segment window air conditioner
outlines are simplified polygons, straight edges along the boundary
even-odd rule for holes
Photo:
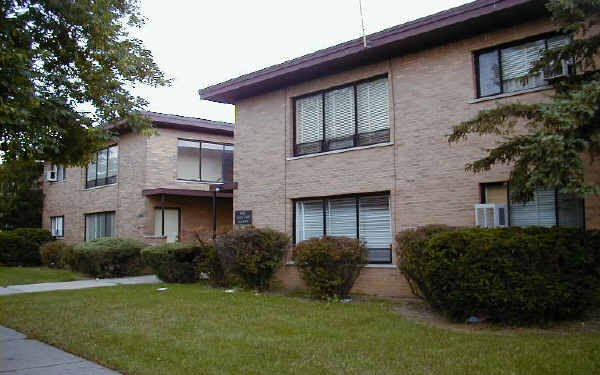
[[[560,62],[549,65],[545,67],[542,71],[542,75],[544,80],[551,80],[559,78],[569,76],[569,62],[566,60],[561,60]]]
[[[475,207],[475,211],[476,225],[480,227],[492,228],[501,227],[508,227],[508,212],[506,204],[476,204]]]
[[[58,167],[55,165],[53,165],[46,175],[46,180],[49,181],[57,181],[57,177]]]

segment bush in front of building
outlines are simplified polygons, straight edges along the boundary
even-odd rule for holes
[[[192,283],[198,281],[201,276],[201,271],[199,270],[198,263],[203,262],[209,257],[214,256],[214,245],[208,241],[198,241],[190,243],[169,243],[148,247],[141,251],[142,257],[145,263],[150,266],[160,279],[166,282],[179,283]]]
[[[302,279],[306,282],[314,297],[323,299],[332,298],[348,298],[350,292],[360,273],[361,268],[368,263],[368,251],[364,243],[358,239],[339,237],[323,237],[302,242],[294,249],[294,260],[300,272]]]
[[[7,232],[0,232],[0,264],[7,266],[34,266],[42,264],[38,244],[24,237],[17,235],[12,231]]]
[[[514,227],[493,229],[473,228],[438,234],[427,241],[424,249],[415,249],[423,260],[418,264],[419,270],[406,277],[421,278],[416,281],[421,293],[434,309],[456,320],[461,321],[471,316],[483,317],[493,321],[520,325],[541,324],[551,321],[577,317],[589,308],[597,305],[600,300],[600,232],[569,228],[520,228]],[[415,250],[408,247],[400,250],[405,253]]]
[[[282,265],[283,257],[290,244],[290,237],[286,234],[272,229],[248,227],[241,229],[236,229],[217,237],[216,246],[216,254],[226,275],[231,274],[238,279],[246,287],[264,290],[268,289],[274,277],[276,269]]]
[[[44,244],[40,247],[40,252],[42,263],[43,264],[51,268],[65,268],[72,262],[71,259],[73,256],[73,246],[69,245],[62,241],[52,241]]]
[[[53,237],[50,231],[45,229],[37,228],[18,228],[11,231],[14,234],[27,239],[35,243],[39,246],[43,245],[45,243],[53,241]]]
[[[422,284],[428,280],[423,273],[425,269],[425,259],[424,254],[428,240],[437,234],[454,231],[459,228],[446,225],[438,224],[431,224],[411,230],[402,231],[396,235],[398,268],[404,275],[413,293],[417,296],[424,297],[422,290],[430,290],[427,286]]]
[[[78,244],[73,249],[73,255],[70,261],[71,269],[98,277],[116,277],[138,275],[143,268],[144,264],[142,260],[140,252],[147,246],[144,242],[132,239],[124,238],[103,238]]]

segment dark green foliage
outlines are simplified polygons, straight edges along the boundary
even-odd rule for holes
[[[207,246],[207,251],[200,257],[196,259],[196,263],[197,271],[208,276],[210,282],[213,287],[228,287],[234,285],[236,282],[234,275],[226,271],[224,266],[218,254],[216,247],[213,243],[209,246]],[[207,241],[200,240],[201,244]]]
[[[35,243],[39,246],[43,245],[44,243],[51,242],[53,239],[51,232],[45,229],[35,228],[18,228],[11,231],[14,234],[27,239]]]
[[[318,298],[347,298],[360,273],[361,268],[367,263],[367,248],[360,240],[340,237],[323,237],[302,242],[294,249],[294,259],[303,279],[308,285],[313,295]]]
[[[426,242],[424,250],[421,243],[413,249],[409,246],[398,250],[403,253],[412,252],[416,254],[401,256],[405,259],[418,256],[423,260],[403,267],[403,273],[417,285],[423,297],[438,311],[456,320],[463,320],[472,315],[488,318],[493,321],[517,324],[544,323],[550,321],[576,317],[600,301],[600,232],[568,228],[520,228],[515,227],[496,229],[473,228],[438,234]],[[407,267],[416,268],[409,272],[405,272]]]
[[[230,273],[238,277],[244,286],[261,290],[268,289],[276,270],[282,263],[284,254],[290,243],[289,235],[270,229],[251,228],[233,230],[217,237],[216,245],[217,255],[226,273]]]
[[[138,240],[123,238],[106,238],[86,242],[76,245],[73,249],[73,256],[70,264],[72,269],[84,273],[99,277],[115,277],[136,275],[140,273],[144,265],[139,252],[148,245]]]
[[[424,274],[426,257],[424,257],[427,241],[437,234],[454,231],[458,228],[445,225],[432,224],[417,228],[416,230],[410,230],[399,232],[396,236],[396,241],[398,246],[397,257],[399,269],[405,276],[413,294],[424,297],[420,292],[421,288],[420,282],[425,279]]]
[[[185,283],[190,283],[198,281],[200,277],[200,272],[198,269],[198,263],[204,261],[210,256],[214,256],[214,245],[209,242],[195,242],[193,243],[173,243],[163,244],[146,248],[141,252],[144,262],[151,267],[160,279],[166,282]]]
[[[43,171],[43,164],[35,161],[10,161],[0,164],[0,230],[17,228],[22,227],[41,227],[43,201],[44,195],[41,186],[41,181],[40,177]]]
[[[64,268],[69,265],[72,261],[73,253],[73,246],[67,244],[63,241],[52,241],[44,244],[40,247],[40,252],[42,263],[43,264],[51,268]]]
[[[564,60],[573,61],[577,73],[559,80],[550,81],[556,91],[549,99],[537,104],[507,103],[499,104],[496,108],[480,111],[477,116],[454,127],[449,139],[450,144],[465,139],[471,135],[495,135],[504,137],[483,158],[467,164],[466,169],[477,174],[491,169],[495,164],[508,164],[512,166],[510,177],[511,197],[513,201],[522,202],[530,200],[536,188],[540,186],[557,189],[564,193],[574,193],[582,196],[600,193],[600,185],[586,179],[584,174],[586,157],[590,156],[590,164],[600,154],[600,77],[594,60],[600,50],[600,35],[591,29],[600,19],[600,2],[596,0],[549,0],[546,5],[559,27],[557,31],[577,36],[566,46],[546,51],[542,59],[532,67],[531,72],[536,72],[556,61]]]
[[[8,266],[31,266],[40,265],[41,263],[39,248],[38,244],[26,238],[20,236],[12,232],[0,232],[0,264]]]
[[[162,86],[169,83],[154,62],[151,52],[143,47],[143,43],[130,35],[131,28],[139,28],[144,24],[136,0],[69,1],[23,0],[5,0],[0,7],[0,104],[0,150],[5,152],[5,159],[49,160],[62,164],[85,164],[96,150],[109,138],[110,134],[94,124],[114,122],[118,118],[125,118],[134,130],[148,130],[151,124],[138,113],[148,103],[142,98],[131,94],[131,88],[140,83],[152,86]],[[91,105],[94,110],[91,114],[81,111],[81,105]]]

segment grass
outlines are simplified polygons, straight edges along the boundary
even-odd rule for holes
[[[161,285],[140,285],[6,296],[0,299],[0,323],[93,360],[127,374],[440,374],[593,374],[600,369],[600,339],[598,335],[582,333],[565,335],[524,333],[517,331],[508,334],[474,331],[459,331],[434,327],[406,319],[395,313],[391,302],[371,301],[347,304],[319,302],[279,296],[256,295],[252,292],[228,293],[199,284],[189,285],[165,284],[167,291],[156,291]]]
[[[79,280],[87,278],[85,275],[67,270],[54,269],[46,267],[10,267],[0,266],[0,286],[16,285],[31,284],[49,282],[58,282]]]

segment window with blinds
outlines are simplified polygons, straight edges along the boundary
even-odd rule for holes
[[[294,155],[303,155],[347,148],[389,142],[390,136],[388,85],[387,77],[380,77],[358,83],[313,94],[295,99],[295,132]]]
[[[85,215],[85,240],[90,241],[101,238],[111,237],[115,237],[115,211],[109,212],[104,212],[89,214]]]
[[[478,88],[478,97],[483,97],[529,89],[546,85],[547,81],[543,79],[542,72],[529,73],[535,62],[541,58],[546,50],[561,47],[570,42],[570,36],[560,35],[546,38],[540,38],[535,40],[481,52],[476,55]]]
[[[296,215],[295,240],[297,244],[306,240],[327,236],[359,238],[365,242],[368,248],[368,258],[370,263],[391,263],[392,226],[391,217],[391,211],[389,203],[389,195],[379,194],[377,195],[369,195],[334,197],[320,199],[302,200],[297,201],[295,205]]]

